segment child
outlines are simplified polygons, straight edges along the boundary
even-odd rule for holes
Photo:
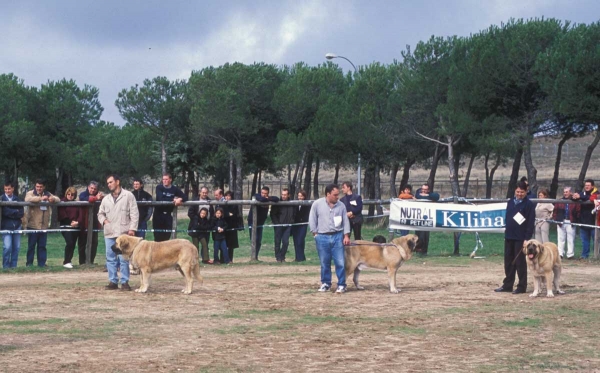
[[[196,226],[198,231],[197,233],[198,243],[202,247],[202,251],[206,251],[208,254],[208,246],[210,239],[210,233],[213,229],[213,225],[208,216],[209,212],[207,208],[203,207],[199,213],[199,217],[198,222]],[[213,264],[213,260],[202,261],[206,264]]]
[[[224,260],[224,264],[229,264],[230,260],[226,243],[226,238],[225,231],[227,228],[227,224],[225,220],[224,210],[220,207],[215,210],[215,215],[213,219],[213,231],[212,236],[214,243],[214,264],[219,264],[219,250],[221,251],[221,255]]]
[[[412,186],[408,184],[407,184],[397,198],[402,199],[416,199],[412,194]],[[400,236],[405,236],[409,234],[409,230],[400,230]]]

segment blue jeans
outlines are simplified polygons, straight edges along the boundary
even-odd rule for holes
[[[219,251],[221,251],[221,255],[224,260],[224,263],[230,263],[230,259],[228,253],[228,251],[225,239],[221,239],[219,240],[214,240],[214,262],[218,264],[219,260]]]
[[[129,262],[123,259],[122,255],[116,255],[111,248],[116,242],[116,237],[114,238],[105,238],[106,258],[106,265],[108,272],[109,281],[112,283],[119,284],[119,279],[117,273],[117,269],[120,265],[121,283],[125,283],[129,281],[130,274],[129,271]]]
[[[140,237],[143,239],[145,239],[147,226],[147,221],[143,221],[138,223],[138,229],[135,234],[136,237]]]
[[[405,236],[409,234],[409,230],[399,230],[401,238],[403,236]]]
[[[581,227],[583,228],[580,228],[580,233],[582,244],[582,251],[581,258],[587,258],[589,257],[590,249],[590,245],[593,245],[595,237],[595,229],[593,228],[590,229]]]
[[[47,257],[46,242],[47,244],[47,233],[28,233],[28,245],[26,266],[30,266],[33,265],[34,255],[36,251],[36,245],[37,247],[37,258],[38,266],[43,267],[46,265]]]
[[[4,269],[17,267],[18,256],[20,249],[20,244],[21,236],[17,232],[12,234],[3,234],[3,267]],[[21,227],[18,227],[17,230],[21,230]]]
[[[263,227],[257,227],[256,230],[257,239],[256,246],[256,257],[258,258],[259,251],[260,251],[263,233]],[[252,241],[252,236],[253,228],[249,228],[249,234],[251,243]]]
[[[295,261],[299,262],[300,261],[306,261],[305,252],[305,243],[308,225],[296,225],[292,227],[292,233],[295,250]]]
[[[346,278],[344,258],[343,232],[339,232],[331,235],[321,234],[317,234],[315,238],[315,242],[321,265],[321,283],[331,286],[332,275],[331,268],[331,260],[333,259],[338,280],[338,286],[346,286]]]

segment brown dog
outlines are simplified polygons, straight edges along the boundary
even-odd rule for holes
[[[402,237],[396,238],[389,243],[380,245],[369,241],[355,241],[353,245],[345,246],[345,263],[346,277],[353,275],[353,282],[358,290],[365,289],[359,285],[359,277],[361,269],[370,268],[387,270],[389,283],[390,292],[397,293],[400,291],[396,286],[396,274],[403,262],[410,259],[413,251],[416,246],[418,239],[417,235],[412,234]]]
[[[534,290],[530,297],[536,297],[540,293],[542,284],[542,279],[545,278],[547,291],[547,297],[554,297],[553,289],[559,294],[565,294],[560,288],[560,279],[562,266],[560,257],[557,246],[552,242],[542,243],[536,240],[524,241],[523,249],[523,253],[526,257],[529,272],[533,274],[534,278]]]
[[[139,268],[141,279],[140,287],[134,291],[145,293],[150,285],[151,273],[169,268],[175,268],[185,277],[186,285],[182,292],[189,295],[192,291],[194,278],[202,284],[203,280],[200,274],[197,248],[190,242],[183,239],[177,239],[161,242],[146,241],[140,238],[126,235],[121,235],[116,239],[116,243],[111,249],[117,254],[121,254],[127,260],[129,260],[134,268]]]

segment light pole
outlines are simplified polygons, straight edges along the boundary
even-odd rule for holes
[[[358,154],[358,164],[357,177],[358,181],[357,184],[357,191],[358,195],[361,195],[361,157],[359,152]],[[350,63],[354,69],[355,73],[359,73],[355,65],[348,58],[331,53],[328,53],[325,55],[326,59],[330,60],[336,58],[340,58],[344,59]]]

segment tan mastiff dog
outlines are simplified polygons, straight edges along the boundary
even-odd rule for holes
[[[111,249],[117,254],[121,254],[127,260],[129,260],[133,267],[140,269],[141,282],[140,287],[134,291],[143,293],[147,292],[150,282],[152,273],[169,268],[175,267],[185,278],[186,285],[182,292],[190,295],[192,291],[194,278],[202,284],[203,280],[200,274],[197,248],[190,242],[183,239],[177,239],[161,242],[146,241],[141,238],[130,236],[125,234],[118,237],[115,244]]]
[[[552,242],[542,243],[536,240],[524,241],[523,249],[523,253],[526,257],[529,272],[533,274],[534,278],[534,290],[530,297],[536,297],[540,293],[542,284],[542,279],[545,278],[547,291],[547,297],[554,297],[553,288],[559,294],[565,294],[560,288],[560,279],[562,266],[560,257],[557,246]]]
[[[363,240],[355,241],[351,246],[345,246],[345,268],[347,278],[352,275],[354,284],[359,291],[365,289],[359,285],[359,277],[361,269],[370,268],[387,270],[390,292],[397,293],[400,291],[396,286],[396,274],[403,262],[411,258],[414,249],[418,240],[417,236],[413,234],[397,238],[386,244],[379,244]]]

